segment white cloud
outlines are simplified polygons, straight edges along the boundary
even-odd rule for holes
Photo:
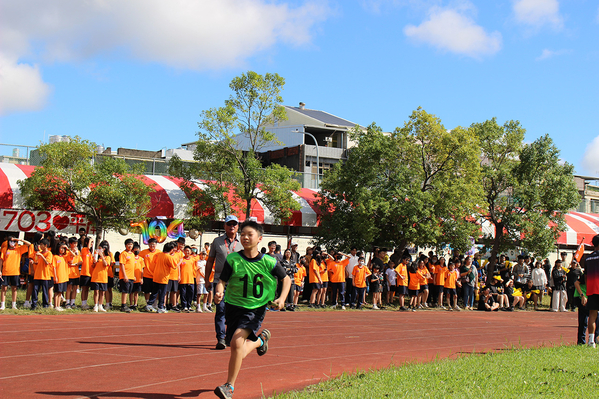
[[[145,62],[154,62],[176,68],[198,70],[242,67],[248,58],[281,43],[294,46],[309,44],[316,26],[330,15],[326,1],[308,0],[298,5],[294,2],[273,2],[269,0],[104,0],[63,0],[59,1],[37,0],[21,0],[12,2],[3,2],[0,16],[1,58],[20,61],[24,58],[38,62],[61,62],[84,61],[99,55],[124,57]],[[28,73],[39,73],[36,67],[30,68]],[[6,94],[2,93],[3,101],[7,103]],[[20,64],[22,73],[26,66]]]
[[[560,50],[554,50],[544,49],[539,57],[536,58],[537,61],[539,61],[551,58],[557,56],[559,56],[571,53],[571,50],[564,49]]]
[[[500,33],[496,31],[489,34],[481,26],[476,24],[466,13],[472,7],[464,7],[457,9],[434,7],[429,10],[429,18],[418,26],[409,25],[404,28],[405,35],[417,42],[426,43],[436,48],[458,54],[462,54],[476,59],[497,53],[502,48],[502,38]]]
[[[586,172],[592,175],[599,175],[599,135],[586,147],[581,163]]]
[[[51,89],[49,85],[43,82],[38,66],[21,63],[0,54],[0,115],[5,115],[15,111],[34,111],[43,108],[50,93]]]
[[[515,16],[517,22],[537,28],[538,28],[548,25],[554,29],[558,30],[563,27],[563,18],[560,14],[559,9],[559,4],[558,0],[513,0],[513,9]]]

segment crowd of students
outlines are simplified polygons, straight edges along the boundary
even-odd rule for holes
[[[347,254],[338,251],[307,247],[305,255],[300,255],[294,242],[284,252],[276,242],[272,241],[261,251],[276,258],[286,270],[293,283],[284,310],[294,311],[303,300],[311,308],[330,306],[334,308],[364,308],[369,297],[369,306],[376,310],[397,304],[400,311],[414,311],[427,308],[438,308],[451,311],[479,309],[488,311],[524,309],[529,301],[537,311],[545,293],[551,293],[551,311],[574,310],[579,302],[575,284],[583,274],[577,261],[573,259],[565,269],[567,253],[551,267],[548,258],[542,262],[521,254],[514,264],[503,254],[498,258],[492,276],[487,275],[488,260],[481,261],[479,254],[465,257],[456,252],[447,259],[433,253],[412,255],[407,251],[394,251],[391,255],[384,249],[374,249],[367,261],[364,253],[354,248]],[[79,238],[37,234],[31,243],[10,236],[3,244],[0,258],[2,275],[2,296],[0,310],[5,308],[5,297],[8,286],[12,286],[12,307],[16,309],[16,287],[21,285],[19,275],[24,274],[27,291],[24,307],[36,309],[41,290],[43,307],[52,307],[59,312],[73,307],[80,292],[81,308],[102,312],[114,306],[111,296],[116,279],[121,296],[120,309],[125,312],[137,310],[140,293],[146,297],[146,310],[153,312],[182,311],[211,312],[212,292],[206,290],[205,267],[209,244],[201,248],[186,246],[184,238],[165,244],[163,250],[158,249],[156,239],[150,239],[147,249],[141,250],[140,245],[131,239],[125,241],[125,249],[112,255],[108,241],[102,241],[94,249],[91,239],[82,231]],[[89,290],[93,291],[93,300],[89,300]]]

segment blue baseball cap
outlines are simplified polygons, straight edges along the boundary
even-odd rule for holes
[[[239,223],[239,221],[237,217],[233,215],[229,215],[225,218],[224,222],[225,224],[231,221],[233,221]]]

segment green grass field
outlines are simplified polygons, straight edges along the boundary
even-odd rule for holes
[[[599,351],[585,346],[560,346],[551,348],[529,349],[511,349],[500,353],[474,354],[454,359],[443,359],[428,363],[398,365],[394,367],[377,371],[360,372],[350,375],[345,375],[306,388],[302,391],[285,393],[273,396],[278,399],[331,398],[469,398],[599,398]]]

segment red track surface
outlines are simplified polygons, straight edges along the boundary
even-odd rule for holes
[[[0,398],[56,397],[155,398],[163,399],[196,397],[211,398],[214,387],[225,382],[229,350],[215,351],[213,314],[131,314],[110,313],[100,314],[20,316],[0,315]],[[273,333],[267,356],[262,357],[251,353],[245,360],[236,385],[235,399],[250,398],[301,388],[344,372],[379,368],[408,361],[428,361],[436,357],[450,357],[465,353],[493,351],[512,346],[533,346],[575,343],[576,317],[574,313],[528,312],[505,313],[424,311],[412,313],[384,311],[267,313],[264,325]]]

